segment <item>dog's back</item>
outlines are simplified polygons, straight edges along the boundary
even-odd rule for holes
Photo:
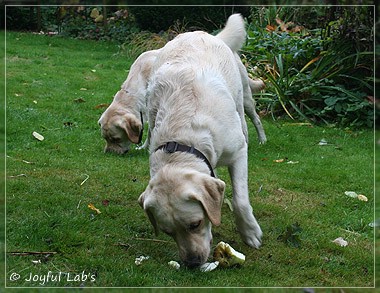
[[[149,122],[152,133],[152,140],[151,151],[168,139],[168,137],[186,142],[195,139],[200,141],[196,145],[206,141],[199,134],[194,138],[191,134],[195,128],[202,128],[204,124],[216,126],[211,127],[214,132],[224,132],[222,125],[228,121],[230,129],[242,129],[245,137],[247,137],[245,119],[235,119],[236,110],[241,117],[244,117],[243,98],[243,87],[239,69],[234,57],[235,51],[243,45],[245,34],[244,23],[241,15],[233,15],[229,19],[225,28],[216,37],[200,31],[181,34],[164,46],[161,50],[155,63],[149,88],[148,106],[149,112]],[[222,135],[214,135],[220,139]],[[222,146],[224,142],[215,144]],[[207,130],[204,134],[208,137]]]

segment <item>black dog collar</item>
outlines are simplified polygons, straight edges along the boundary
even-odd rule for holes
[[[211,177],[215,177],[215,175],[212,167],[210,163],[203,153],[196,149],[192,146],[191,147],[177,143],[178,142],[170,141],[172,142],[167,142],[167,143],[158,147],[155,151],[162,149],[165,153],[171,153],[169,154],[176,152],[186,152],[194,155],[201,159],[206,163],[210,170]]]
[[[143,116],[142,112],[140,110],[140,116],[142,127],[139,135],[139,139],[138,144],[140,144],[142,140],[144,127]]]

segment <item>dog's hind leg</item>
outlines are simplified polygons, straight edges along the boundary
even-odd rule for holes
[[[254,125],[256,129],[258,136],[259,143],[264,144],[267,140],[266,135],[264,130],[259,116],[256,111],[256,105],[255,101],[252,97],[252,93],[253,93],[257,92],[265,87],[265,84],[260,80],[253,80],[249,77],[248,80],[249,85],[244,85],[244,110],[246,114],[250,119]]]

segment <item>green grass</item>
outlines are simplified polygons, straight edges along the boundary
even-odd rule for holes
[[[147,218],[137,202],[138,197],[149,181],[149,158],[147,152],[134,150],[124,157],[102,153],[104,144],[96,121],[105,109],[95,107],[100,104],[109,103],[125,78],[132,61],[118,53],[118,47],[111,43],[100,43],[7,32],[7,67],[6,140],[7,144],[6,189],[6,286],[11,287],[38,287],[40,282],[26,282],[30,274],[39,275],[65,273],[70,273],[72,278],[81,273],[94,275],[95,282],[63,279],[43,285],[54,287],[327,287],[370,287],[374,285],[374,234],[368,224],[373,222],[374,208],[373,132],[369,130],[353,131],[331,128],[321,128],[268,120],[263,121],[269,140],[266,145],[258,145],[255,132],[250,122],[249,163],[249,189],[254,212],[264,232],[263,245],[258,251],[247,247],[236,234],[232,214],[227,205],[223,206],[222,226],[213,229],[214,245],[223,240],[246,255],[246,263],[241,267],[216,270],[207,274],[183,268],[177,272],[167,266],[167,261],[178,259],[175,243],[162,233],[156,239]],[[292,247],[277,239],[289,225],[297,222],[300,226],[300,248]],[[355,191],[368,197],[368,203],[344,196],[344,191]],[[16,256],[9,253],[17,251],[56,252],[48,256],[34,255]],[[218,176],[227,182],[226,198],[231,199],[231,186],[226,169],[221,169]],[[331,241],[340,236],[349,242],[348,247],[339,247]],[[134,259],[141,255],[147,255],[151,258],[140,266],[135,266]],[[45,141],[39,142],[31,135],[34,130],[45,136]],[[97,214],[86,206],[91,203],[101,210],[101,214]],[[273,162],[282,158],[299,163],[295,164]],[[20,273],[20,280],[10,281],[11,273]],[[320,139],[326,139],[332,145],[318,146]]]

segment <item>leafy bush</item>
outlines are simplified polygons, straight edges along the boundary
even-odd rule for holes
[[[113,40],[122,43],[127,39],[129,35],[139,31],[134,22],[134,19],[127,10],[119,10],[112,12],[110,17],[104,16],[104,12],[101,8],[91,7],[71,7],[67,9],[61,6],[60,16],[61,20],[61,34],[82,39],[103,40]]]
[[[328,37],[321,32],[326,28],[309,30],[303,26],[293,23],[282,21],[278,15],[279,10],[271,9],[260,11],[265,17],[258,17],[259,21],[251,24],[248,29],[248,40],[244,50],[246,63],[256,65],[255,70],[251,65],[248,69],[267,81],[267,87],[265,93],[259,99],[259,104],[266,107],[266,111],[271,113],[274,118],[285,114],[294,119],[305,119],[314,123],[336,124],[341,126],[370,127],[374,123],[373,94],[373,52],[363,51],[368,46],[356,47],[352,45],[352,40],[348,40],[346,35],[342,35],[335,30],[335,26],[343,20],[331,22]],[[263,19],[267,20],[268,24],[263,28]],[[369,32],[368,39],[374,38]],[[276,17],[272,21],[270,17]]]
[[[158,33],[158,32],[167,30],[167,29],[178,21],[181,22],[186,23],[188,30],[199,30],[212,31],[222,27],[229,15],[239,12],[247,16],[249,15],[249,7],[243,6],[179,6],[165,6],[151,7],[132,6],[128,9],[135,15],[136,21],[140,29]]]

